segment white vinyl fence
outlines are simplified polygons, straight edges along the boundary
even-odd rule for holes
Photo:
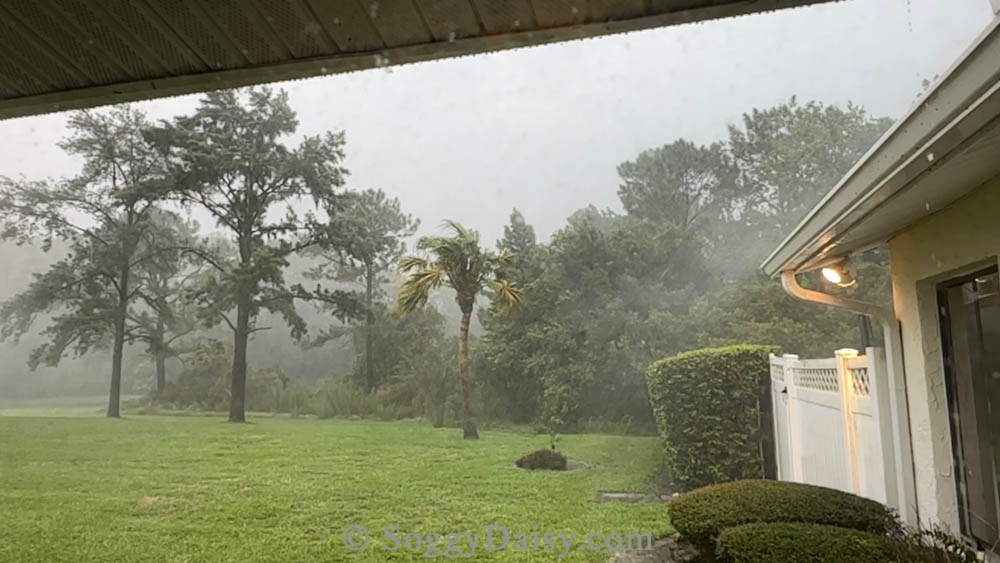
[[[857,494],[886,504],[891,484],[891,470],[891,423],[889,416],[888,397],[879,397],[879,390],[887,390],[884,349],[870,347],[862,357],[852,349],[838,350],[834,358],[808,360],[789,355],[771,357],[772,401],[774,412],[775,445],[779,479],[824,486]]]

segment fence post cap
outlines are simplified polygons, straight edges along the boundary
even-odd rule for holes
[[[835,351],[835,354],[839,357],[851,358],[859,356],[859,351],[857,349],[849,348],[844,348]]]
[[[785,359],[794,360],[798,360],[799,356],[795,354],[784,354],[781,356]]]

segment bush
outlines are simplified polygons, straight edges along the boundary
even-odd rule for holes
[[[150,393],[151,405],[164,410],[195,410],[215,412],[225,412],[229,409],[232,365],[232,347],[228,343],[215,339],[204,339],[197,343],[192,357],[174,381],[168,381],[162,391]],[[277,366],[259,369],[248,368],[245,401],[246,410],[260,412],[280,412],[284,396],[288,391],[289,378]]]
[[[651,423],[637,422],[631,417],[626,415],[619,420],[613,420],[600,416],[596,417],[582,418],[569,429],[571,433],[586,434],[604,434],[624,436],[652,436],[657,434],[656,428]]]
[[[875,501],[832,489],[807,484],[759,480],[748,480],[709,486],[683,494],[669,503],[670,519],[676,530],[689,542],[710,549],[723,530],[736,526],[753,523],[808,523],[832,525],[885,536],[902,537],[902,525],[891,509]]]
[[[950,555],[943,550],[870,533],[833,526],[818,524],[784,522],[780,523],[757,523],[738,526],[723,530],[718,539],[715,552],[717,561],[725,563],[766,563],[779,562],[852,563],[942,563],[961,560]]]
[[[541,449],[530,453],[518,459],[515,463],[519,468],[534,470],[534,469],[563,470],[567,470],[567,459],[565,455],[550,449]]]
[[[188,409],[223,412],[229,409],[229,385],[231,374],[231,355],[225,342],[213,339],[207,339],[197,343],[192,359],[181,372],[175,381],[168,381],[162,391],[151,393],[152,403],[157,407],[170,410],[184,410]]]
[[[318,414],[317,402],[315,399],[315,392],[307,389],[296,388],[281,389],[276,391],[275,407],[274,411],[278,413],[286,413],[292,415],[293,417],[303,415],[313,415]]]
[[[979,563],[978,553],[964,541],[936,523],[932,527],[918,529],[908,534],[906,540],[910,547],[919,551],[933,550],[939,558],[935,560],[963,563]],[[940,559],[942,553],[948,559]]]
[[[339,378],[326,384],[319,394],[320,399],[319,418],[349,418],[353,416],[364,418],[384,418],[386,409],[380,396],[375,393],[368,393],[343,378]]]
[[[762,430],[762,414],[769,419],[771,413],[760,413],[759,399],[767,395],[769,388],[769,354],[777,351],[774,347],[741,345],[721,348],[697,350],[664,359],[652,365],[646,374],[650,399],[657,425],[664,442],[664,464],[674,483],[686,488],[693,488],[719,482],[764,477],[764,461],[761,456],[763,441],[771,442],[769,426]]]

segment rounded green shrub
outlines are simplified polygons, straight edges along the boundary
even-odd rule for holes
[[[797,483],[762,480],[746,480],[707,486],[684,494],[670,502],[668,508],[672,524],[682,537],[694,544],[710,548],[723,530],[736,526],[753,523],[799,522],[832,525],[880,535],[902,535],[903,527],[893,510],[873,500],[828,488]]]
[[[766,475],[762,451],[769,448],[772,433],[768,424],[770,414],[765,403],[770,395],[770,354],[778,351],[773,346],[739,345],[690,351],[658,361],[647,371],[647,385],[652,408],[664,446],[663,459],[665,469],[675,484],[687,489],[741,479],[760,478]]]
[[[515,462],[516,466],[525,469],[567,470],[567,459],[565,455],[550,449],[539,449],[520,458]]]
[[[776,562],[803,563],[945,563],[952,560],[943,550],[913,544],[881,535],[850,529],[820,524],[782,522],[778,523],[755,523],[728,528],[722,531],[718,538],[715,553],[716,560],[722,563],[772,563]]]

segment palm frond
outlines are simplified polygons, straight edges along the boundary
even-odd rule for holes
[[[502,267],[510,265],[515,262],[517,257],[515,253],[507,249],[503,249],[499,254],[496,259],[499,266]]]
[[[416,246],[420,250],[437,253],[438,249],[449,247],[449,245],[453,244],[454,239],[448,237],[432,236],[426,236],[419,239]]]
[[[478,241],[478,232],[468,228],[453,220],[445,220],[442,225],[455,233],[456,237],[464,239],[473,238]]]
[[[446,271],[439,267],[431,267],[410,274],[402,285],[396,303],[397,310],[401,313],[409,313],[423,306],[427,301],[431,292],[441,286],[447,278]]]
[[[431,268],[430,260],[426,258],[415,256],[405,256],[399,262],[397,270],[400,272],[409,272],[415,270],[426,270]]]
[[[493,291],[492,298],[494,302],[503,312],[508,313],[519,311],[523,304],[523,292],[513,284],[506,280],[495,280],[490,284]]]

